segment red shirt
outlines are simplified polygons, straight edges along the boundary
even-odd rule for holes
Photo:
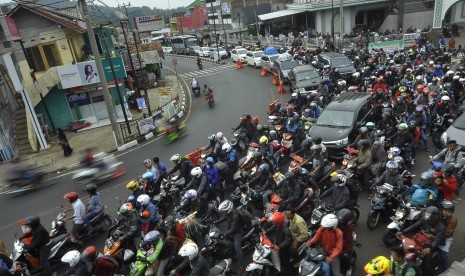
[[[452,201],[457,188],[457,184],[456,177],[454,176],[449,176],[451,177],[447,177],[446,179],[448,183],[447,185],[443,183],[442,185],[437,186],[437,189],[442,192],[445,200]]]
[[[337,257],[342,253],[343,245],[343,233],[339,228],[331,229],[320,226],[314,237],[308,242],[308,246],[311,246],[321,240],[322,248],[330,255],[329,257],[333,259]]]
[[[383,93],[385,93],[387,89],[385,84],[383,83],[376,83],[373,88],[373,91],[376,92],[379,88],[383,90]]]
[[[420,137],[421,133],[419,129],[417,128],[416,127],[414,133],[411,134],[415,137],[414,138],[415,142],[419,142]],[[410,130],[409,128],[409,132],[411,133]]]
[[[117,268],[117,267],[116,263],[112,262],[112,261],[105,257],[102,256],[97,258],[93,264],[92,269],[91,271],[92,275],[101,276],[113,276]]]

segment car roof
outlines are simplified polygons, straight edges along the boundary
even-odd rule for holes
[[[280,55],[278,54],[274,54],[268,55],[264,54],[263,56],[271,57],[275,57],[276,55],[276,57]]]
[[[366,93],[362,92],[348,92],[340,95],[340,96],[329,103],[325,110],[330,110],[351,111],[356,111],[360,109],[372,96]]]
[[[299,65],[301,66],[297,66],[292,69],[297,73],[302,72],[313,71],[317,71],[317,69],[310,65]]]
[[[331,58],[337,58],[346,57],[345,55],[335,52],[328,52],[320,54],[321,56]]]

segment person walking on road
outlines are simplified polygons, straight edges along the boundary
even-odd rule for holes
[[[61,128],[57,128],[58,133],[58,137],[59,143],[62,147],[64,153],[64,157],[68,157],[72,155],[73,150],[70,146],[67,138],[65,134]]]

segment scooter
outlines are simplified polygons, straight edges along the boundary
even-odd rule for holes
[[[255,247],[252,257],[253,262],[246,266],[246,270],[249,274],[256,275],[260,275],[263,271],[266,275],[273,271],[281,272],[281,266],[279,254],[276,250],[273,249],[274,244],[267,237],[266,233],[262,232],[260,235],[260,241]]]
[[[23,194],[50,186],[59,182],[56,181],[47,180],[48,173],[40,171],[35,172],[33,167],[24,167],[22,169],[26,175],[26,177],[24,177],[8,180],[5,187],[4,191],[0,193],[5,195],[12,196],[18,196]]]
[[[376,192],[371,201],[371,207],[367,219],[367,227],[371,230],[375,229],[379,224],[382,219],[390,218],[395,211],[394,207],[395,201],[393,198],[394,191],[394,187],[387,183],[385,183],[381,186],[376,187]]]
[[[358,156],[359,151],[356,149],[354,148],[348,147],[345,149],[347,152],[344,156],[341,167],[340,169],[342,170],[346,169],[350,161],[354,159]]]
[[[83,188],[88,184],[93,183],[99,183],[104,182],[111,179],[114,179],[125,174],[126,172],[126,167],[124,162],[117,161],[115,156],[111,154],[107,154],[102,152],[94,155],[95,160],[97,165],[95,166],[78,170],[73,174],[72,179],[75,183]]]
[[[231,258],[235,255],[235,251],[234,246],[231,240],[225,238],[223,234],[217,226],[213,224],[211,224],[208,232],[205,236],[204,241],[204,248],[201,249],[200,253],[206,258],[209,263],[214,263],[218,260]]]
[[[383,236],[383,243],[389,248],[400,243],[396,233],[406,228],[414,223],[420,219],[422,215],[422,211],[418,208],[410,205],[410,203],[405,203],[403,200],[401,204],[396,210],[394,216],[391,217],[392,222],[388,225],[386,231]]]
[[[214,103],[214,99],[213,92],[212,90],[204,89],[203,93],[204,91],[205,100],[209,106],[209,108],[212,108]]]
[[[196,97],[200,96],[200,88],[198,85],[197,87],[193,88],[195,87],[192,88],[193,92],[193,93]]]
[[[326,256],[316,249],[314,248],[308,247],[304,249],[305,253],[305,257],[301,260],[299,268],[299,275],[302,276],[321,276],[325,275],[325,273],[323,269],[323,262],[325,261],[326,257]]]
[[[203,64],[201,60],[200,59],[197,63],[199,71],[200,70],[204,69],[203,68]]]

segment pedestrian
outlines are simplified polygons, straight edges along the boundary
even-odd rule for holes
[[[64,157],[69,157],[72,155],[73,149],[70,147],[69,142],[64,132],[61,128],[57,128],[58,133],[58,137],[59,145],[61,145],[64,153]]]
[[[456,46],[456,42],[454,36],[451,36],[451,37],[448,43],[449,47],[449,51],[453,51],[451,52],[455,51]]]

